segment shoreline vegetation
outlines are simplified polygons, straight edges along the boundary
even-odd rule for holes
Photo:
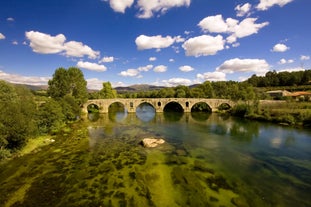
[[[77,121],[81,116],[81,107],[88,99],[123,98],[218,98],[229,99],[237,103],[234,107],[230,108],[226,106],[218,109],[220,114],[224,113],[243,118],[286,125],[310,128],[311,124],[311,70],[295,72],[268,72],[265,76],[259,77],[255,75],[243,82],[227,81],[211,82],[206,80],[204,83],[191,86],[180,85],[175,87],[161,87],[156,89],[152,87],[148,88],[144,87],[139,90],[118,91],[112,87],[109,81],[102,84],[103,88],[98,91],[88,91],[87,87],[87,83],[81,70],[75,67],[71,67],[67,69],[63,68],[56,69],[52,79],[48,83],[48,88],[45,90],[35,91],[20,85],[13,84],[0,80],[0,160],[9,158],[26,152],[22,151],[32,151],[34,146],[40,146],[46,144],[53,139],[53,135],[70,130],[69,124]],[[305,92],[306,96],[292,97],[279,96],[275,97],[268,94],[267,90],[286,90],[292,93],[299,91]],[[205,112],[209,110],[209,106],[199,105],[194,110],[196,111]],[[269,103],[269,100],[277,100],[281,101],[277,103]],[[90,108],[90,111],[96,111],[96,108]]]

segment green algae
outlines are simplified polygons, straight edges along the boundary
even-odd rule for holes
[[[305,206],[309,204],[309,200],[299,201],[293,198],[289,201],[284,201],[284,195],[288,197],[290,193],[304,192],[308,193],[310,188],[309,184],[302,182],[309,179],[308,173],[310,169],[307,162],[292,160],[286,157],[272,157],[267,161],[263,154],[247,155],[241,152],[234,152],[236,157],[230,156],[231,160],[227,161],[224,156],[231,153],[231,149],[224,146],[220,152],[215,140],[211,140],[198,146],[193,147],[193,140],[185,140],[181,143],[170,140],[166,132],[138,125],[134,120],[130,125],[122,123],[117,124],[107,123],[97,126],[81,123],[72,126],[72,130],[68,131],[66,136],[58,135],[56,141],[34,154],[29,154],[8,162],[0,164],[0,205],[7,206],[124,206],[237,206],[289,206],[294,202],[298,202]],[[145,137],[162,137],[168,141],[158,148],[146,149],[139,145],[140,140]],[[240,161],[239,166],[243,171],[245,166],[251,169],[253,174],[241,174],[243,178],[238,177],[239,169],[235,168],[225,168],[222,164],[236,166],[235,159]],[[271,187],[273,182],[279,176],[285,183],[273,186],[273,190],[286,191],[281,193],[272,193]],[[298,176],[289,175],[285,172],[287,168],[302,170],[302,175]],[[297,199],[301,196],[307,198],[305,194],[297,195]],[[285,185],[288,181],[292,181],[290,186]],[[225,139],[218,136],[217,139]]]

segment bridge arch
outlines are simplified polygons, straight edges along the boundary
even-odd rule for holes
[[[194,103],[191,108],[190,111],[193,112],[212,112],[212,109],[206,101],[199,101],[201,102]]]
[[[100,110],[100,108],[97,104],[93,103],[89,103],[91,104],[87,105],[87,109],[88,113],[98,113]]]
[[[166,103],[163,109],[164,112],[184,112],[184,109],[183,104],[175,101],[171,101],[167,103]]]

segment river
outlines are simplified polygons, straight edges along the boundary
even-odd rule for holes
[[[65,130],[59,135],[55,137],[56,141],[29,154],[0,164],[0,206],[66,206],[101,207],[112,206],[171,206],[205,206],[225,207],[233,206],[268,207],[290,207],[294,206],[311,207],[311,130],[300,129],[264,123],[205,113],[170,113],[158,114],[147,108],[138,108],[137,114],[117,113],[107,115],[103,114],[98,117],[91,117],[93,121],[86,119],[77,124],[73,124],[71,130]],[[139,144],[141,140],[149,137],[165,139],[166,143],[155,148],[145,148]]]

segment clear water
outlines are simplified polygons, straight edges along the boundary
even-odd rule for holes
[[[157,114],[147,108],[139,108],[136,114],[120,113],[100,116],[96,121],[90,121],[85,118],[84,122],[72,126],[72,132],[66,132],[56,138],[56,142],[33,153],[1,164],[0,169],[0,206],[139,206],[236,206],[249,206],[254,207],[273,206],[311,206],[311,131],[219,116],[215,114]],[[159,147],[146,149],[139,144],[142,139],[147,137],[162,138],[167,142]]]

